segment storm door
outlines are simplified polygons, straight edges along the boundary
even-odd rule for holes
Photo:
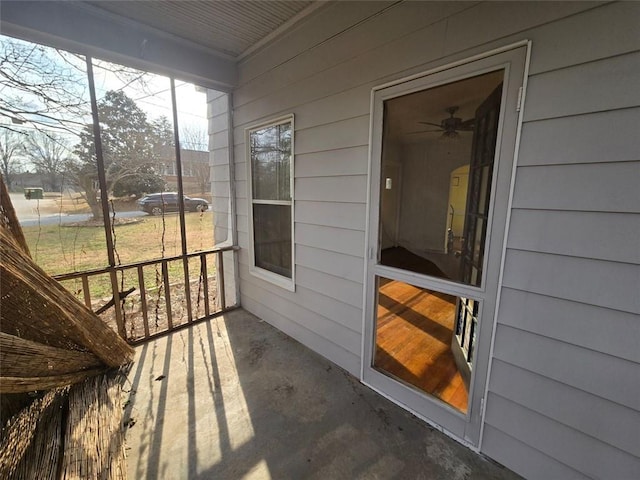
[[[369,256],[367,264],[367,292],[365,308],[365,339],[363,353],[363,381],[400,404],[472,444],[478,444],[481,416],[480,407],[486,381],[490,342],[495,308],[518,120],[517,103],[523,77],[525,48],[521,47],[374,91],[372,124],[371,191],[369,214]],[[402,183],[392,173],[402,171]]]

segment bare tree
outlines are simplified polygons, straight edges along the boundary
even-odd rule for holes
[[[211,168],[208,161],[206,162],[195,162],[192,166],[192,174],[196,179],[199,191],[201,195],[209,192],[211,184],[210,176],[210,172]]]
[[[210,178],[210,167],[207,155],[204,162],[199,159],[203,156],[197,154],[197,152],[209,152],[208,139],[207,128],[192,124],[186,126],[181,130],[180,137],[180,144],[183,151],[192,152],[196,154],[192,155],[184,155],[185,161],[189,161],[191,174],[195,177],[201,195],[203,195],[209,191],[211,183]]]
[[[35,44],[0,36],[0,115],[9,119],[11,124],[1,124],[0,128],[12,130],[12,125],[29,123],[35,129],[44,127],[49,131],[53,130],[73,132],[84,125],[82,119],[88,112],[88,96],[86,92],[82,60],[71,54]]]
[[[58,187],[60,173],[65,171],[81,189],[95,216],[103,214],[97,199],[97,170],[93,145],[93,134],[86,61],[84,56],[0,35],[0,130],[17,132],[22,124],[34,133],[30,141],[26,142],[28,157],[39,172],[45,173],[52,187]],[[108,194],[116,184],[126,189],[157,189],[155,185],[145,186],[163,179],[151,161],[158,163],[151,148],[166,140],[158,140],[154,134],[170,124],[160,122],[155,129],[149,126],[144,112],[132,107],[114,125],[110,122],[117,117],[111,110],[119,111],[127,98],[115,105],[127,89],[141,99],[156,96],[157,86],[150,80],[154,77],[148,73],[97,59],[92,59],[94,78],[101,80],[96,87],[113,84],[120,86],[108,91],[106,96],[99,100],[101,129]],[[73,142],[77,151],[73,156],[64,151],[67,145],[65,138],[73,136],[79,140]],[[132,125],[124,141],[120,143],[122,129],[128,128],[128,124]]]
[[[66,132],[77,135],[90,119],[91,114],[85,57],[65,51],[0,35],[0,117],[5,117],[10,122],[0,123],[0,129],[16,130],[13,125],[27,124],[32,128],[39,130]],[[140,92],[148,92],[148,74],[131,68],[98,60],[93,60],[94,70],[106,72],[123,85],[129,86],[134,85]]]
[[[208,136],[206,127],[193,124],[187,124],[180,130],[180,145],[182,149],[198,151],[208,151]]]
[[[21,164],[19,155],[22,149],[23,134],[7,129],[0,129],[0,168],[5,180],[8,189],[11,189],[13,180],[13,176],[19,172]]]
[[[34,131],[26,137],[24,148],[25,153],[30,163],[34,165],[36,172],[44,176],[47,180],[49,190],[56,191],[62,187],[61,183],[71,152],[66,140],[63,136],[54,133]]]

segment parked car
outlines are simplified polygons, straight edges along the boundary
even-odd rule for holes
[[[160,215],[164,212],[175,212],[179,211],[179,197],[178,193],[172,192],[163,192],[161,193],[155,193],[146,195],[137,202],[140,210],[152,215]],[[202,212],[209,208],[209,204],[206,199],[184,196],[184,205],[185,211]]]

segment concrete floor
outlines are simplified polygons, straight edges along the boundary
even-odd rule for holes
[[[243,310],[237,310],[209,322],[205,322],[137,347],[136,361],[129,375],[130,389],[124,418],[130,418],[127,434],[128,471],[130,479],[357,479],[517,479],[515,474],[456,443],[361,384],[349,374]]]

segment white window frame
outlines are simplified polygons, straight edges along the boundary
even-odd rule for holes
[[[295,230],[294,205],[295,201],[294,186],[295,144],[295,126],[293,113],[273,119],[245,128],[245,158],[247,177],[248,221],[249,243],[249,272],[254,276],[290,291],[295,292]],[[250,136],[255,131],[288,123],[291,125],[290,181],[290,192],[291,200],[287,201],[277,200],[253,200],[253,185]],[[276,273],[257,266],[255,260],[255,244],[253,210],[253,204],[290,205],[291,213],[291,278]]]

